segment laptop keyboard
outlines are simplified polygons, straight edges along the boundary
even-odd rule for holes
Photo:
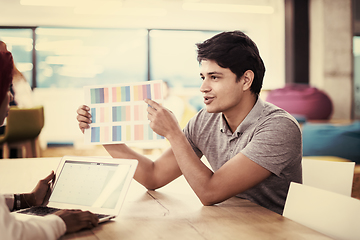
[[[33,207],[19,211],[17,212],[20,213],[32,215],[43,216],[54,213],[55,212],[59,210],[61,210],[60,209],[48,207],[40,206],[36,206],[38,207]]]
[[[45,216],[49,214],[51,214],[61,209],[49,207],[43,206],[35,206],[37,207],[33,207],[26,209],[18,211],[16,212],[20,213],[32,215],[41,216]],[[111,215],[101,214],[95,214],[99,219],[110,216]]]

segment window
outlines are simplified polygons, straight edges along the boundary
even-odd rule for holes
[[[196,43],[201,42],[215,35],[219,31],[169,30],[125,29],[61,28],[51,28],[39,27],[35,29],[29,28],[6,28],[0,29],[0,39],[6,43],[13,54],[16,65],[33,87],[42,88],[54,87],[59,88],[80,88],[86,85],[120,83],[162,79],[168,82],[171,88],[196,88],[200,87],[199,74],[199,67],[196,58]],[[278,41],[277,44],[271,44],[272,35],[268,32],[252,31],[247,33],[257,44],[267,70],[265,75],[263,89],[273,89],[284,85],[284,71],[282,41]],[[33,31],[35,31],[36,47],[35,45],[36,63],[33,63],[32,55],[33,45]],[[34,67],[36,67],[36,80],[32,79]]]
[[[37,87],[42,88],[56,87],[59,88],[79,88],[87,85],[106,84],[147,81],[147,30],[126,30],[104,29],[76,29],[54,28],[46,28],[38,27],[36,31],[37,73]]]
[[[29,28],[25,29],[16,29],[10,28],[8,29],[0,29],[0,40],[6,43],[8,50],[12,53],[14,61],[16,66],[23,74],[32,87],[32,75],[33,65],[32,61],[33,39],[33,30]]]

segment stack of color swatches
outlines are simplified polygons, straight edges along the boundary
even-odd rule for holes
[[[163,97],[162,89],[163,81],[148,81],[150,82],[133,83],[125,85],[97,86],[92,86],[84,87],[86,104],[90,107],[90,112],[92,116],[92,122],[89,129],[85,134],[85,141],[90,143],[101,144],[107,144],[123,142],[142,141],[159,140],[164,138],[158,134],[154,133],[150,127],[147,117],[147,104],[143,101],[146,99],[151,99],[161,104]]]

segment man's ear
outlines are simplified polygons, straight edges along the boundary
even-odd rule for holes
[[[251,86],[253,82],[254,78],[254,72],[251,70],[247,70],[243,75],[244,80],[243,91],[245,91],[249,89],[250,89]]]

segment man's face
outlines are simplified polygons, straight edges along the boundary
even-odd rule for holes
[[[241,101],[243,94],[243,77],[236,83],[237,76],[228,68],[223,68],[218,65],[215,61],[211,60],[201,60],[200,75],[203,80],[200,90],[204,96],[204,102],[206,106],[206,110],[211,113],[223,112],[225,115],[234,111],[240,107]]]

